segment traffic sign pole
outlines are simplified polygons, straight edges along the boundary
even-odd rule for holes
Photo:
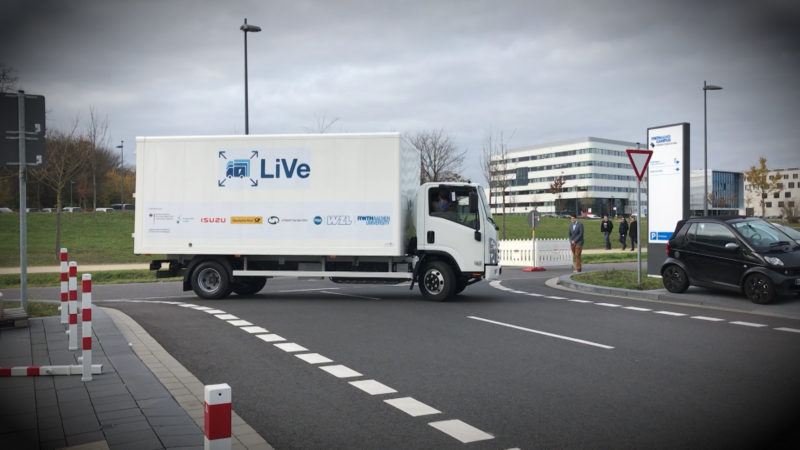
[[[637,226],[637,284],[641,284],[641,275],[642,271],[641,256],[641,235],[640,230],[642,226],[641,215],[641,187],[642,179],[647,170],[648,165],[653,153],[653,150],[627,149],[626,151],[638,180],[637,191],[637,203],[638,215],[637,219],[639,223]]]
[[[27,215],[26,192],[26,138],[25,105],[25,98],[24,91],[20,90],[18,93],[18,127],[19,133],[18,142],[19,154],[19,194],[20,198],[19,203],[20,227],[20,300],[22,309],[27,311],[27,233],[26,217]]]

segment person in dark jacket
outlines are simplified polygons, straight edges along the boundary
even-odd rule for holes
[[[605,246],[607,250],[611,250],[610,235],[613,229],[613,223],[609,220],[607,215],[604,215],[601,224],[601,231],[604,235],[605,242]]]
[[[621,222],[620,222],[618,231],[619,235],[619,241],[622,245],[622,250],[626,250],[626,245],[627,235],[629,227],[628,223],[625,217],[623,217]]]
[[[571,223],[568,232],[568,237],[570,241],[571,249],[574,259],[574,272],[581,272],[582,267],[581,264],[581,255],[584,242],[584,232],[583,225],[577,221],[577,217],[573,214],[571,217]]]
[[[638,224],[636,216],[632,216],[631,221],[629,227],[629,235],[631,243],[631,251],[634,251],[636,248],[638,228]]]

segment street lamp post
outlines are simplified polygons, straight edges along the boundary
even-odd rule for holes
[[[708,85],[704,79],[703,93],[704,91],[704,187],[703,206],[704,216],[708,216],[708,180],[707,141],[707,90],[721,90],[722,87],[714,85]]]
[[[244,32],[244,64],[245,98],[245,135],[249,134],[249,118],[248,95],[248,78],[247,47],[247,32],[261,32],[261,27],[254,25],[247,24],[247,18],[244,19],[244,24],[240,26],[240,30]]]
[[[116,146],[116,148],[120,149],[121,154],[120,165],[121,189],[121,195],[120,204],[121,204],[120,208],[124,210],[124,151],[123,147],[124,145],[124,141],[121,141],[120,145]]]
[[[76,183],[75,181],[70,181],[70,206],[73,206],[73,185],[77,184]]]

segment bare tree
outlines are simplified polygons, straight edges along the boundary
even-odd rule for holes
[[[107,135],[108,123],[107,118],[99,119],[94,107],[90,106],[89,111],[89,121],[86,132],[86,140],[89,144],[91,157],[87,160],[90,172],[92,193],[92,209],[97,209],[97,176],[100,169],[101,158],[99,157],[100,147],[106,147],[108,138]]]
[[[13,90],[15,87],[17,79],[14,69],[4,64],[0,63],[0,93],[1,93]]]
[[[765,217],[765,199],[767,195],[778,190],[778,184],[782,176],[778,171],[772,179],[769,178],[769,170],[766,165],[766,157],[759,157],[759,167],[753,166],[745,173],[746,181],[750,183],[753,187],[760,195],[760,203],[762,211],[761,217]]]
[[[508,159],[507,144],[505,140],[504,134],[501,130],[496,137],[493,132],[487,132],[483,146],[483,150],[481,158],[481,164],[484,170],[484,176],[489,186],[490,202],[493,195],[501,197],[502,229],[502,238],[505,239],[506,235],[506,224],[505,211],[506,201],[505,197],[507,188],[510,184],[510,179],[507,175],[508,165]]]
[[[328,133],[330,129],[333,125],[339,121],[339,118],[328,119],[324,113],[322,116],[315,119],[315,125],[311,128],[306,128],[306,131],[310,133],[316,133],[323,134]]]
[[[68,133],[49,130],[46,142],[46,165],[32,168],[31,173],[35,179],[54,190],[56,194],[56,230],[54,256],[58,259],[60,247],[60,238],[61,212],[63,201],[62,197],[64,189],[68,184],[82,175],[87,166],[90,155],[90,145],[87,141],[79,139],[76,134],[78,122],[76,119],[72,128]]]
[[[563,176],[558,176],[550,185],[550,193],[556,197],[556,209],[555,213],[558,214],[561,210],[560,200],[562,191],[563,191],[563,187],[566,181]]]
[[[421,153],[421,182],[456,181],[462,180],[460,173],[465,157],[466,151],[459,151],[442,129],[421,131],[406,137],[406,141]]]

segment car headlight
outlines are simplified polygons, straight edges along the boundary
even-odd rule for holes
[[[782,260],[776,257],[769,256],[765,256],[764,258],[766,262],[774,266],[781,267],[785,266]]]

